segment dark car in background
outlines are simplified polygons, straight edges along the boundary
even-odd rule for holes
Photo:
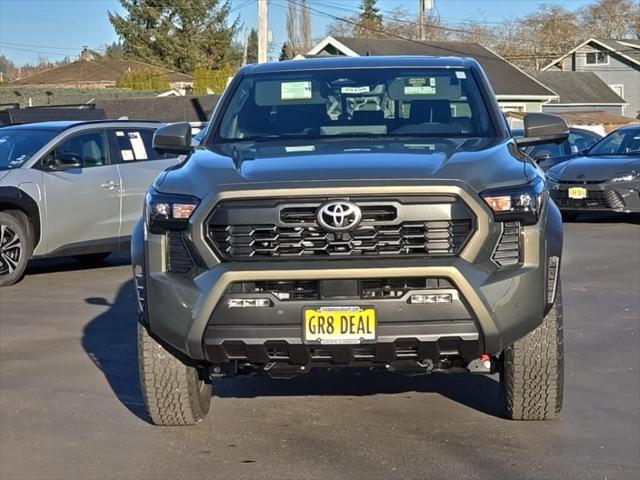
[[[633,212],[640,212],[640,124],[621,128],[611,133],[582,155],[564,162],[548,170],[547,175],[551,196],[566,217],[573,217],[580,212],[590,211]]]
[[[559,144],[553,143],[549,143],[527,147],[523,151],[538,163],[539,166],[545,171],[554,166],[586,151],[600,140],[602,136],[592,131],[578,128],[570,128],[570,133],[568,139]],[[523,130],[515,129],[511,131],[515,137],[522,137],[524,134]]]

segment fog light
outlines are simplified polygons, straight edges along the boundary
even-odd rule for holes
[[[257,307],[271,307],[271,300],[266,298],[232,298],[228,300],[228,304],[229,308],[250,307],[248,308]]]
[[[452,303],[454,297],[449,293],[444,294],[417,294],[411,295],[409,299],[409,303],[414,304],[425,304],[448,303]]]

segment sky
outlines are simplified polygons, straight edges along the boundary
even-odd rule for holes
[[[107,17],[107,12],[123,12],[118,0],[0,0],[0,52],[18,65],[36,62],[40,55],[52,60],[61,59],[67,56],[75,59],[84,45],[96,50],[116,40],[116,35]],[[592,2],[588,0],[434,0],[438,13],[446,23],[455,23],[470,18],[487,22],[499,22],[534,11],[541,3],[554,3],[573,10]],[[308,0],[312,9],[312,26],[314,38],[322,38],[331,19],[326,15],[347,16],[358,9],[361,0]],[[286,0],[269,0],[269,28],[272,32],[271,55],[277,57],[285,37]],[[239,15],[246,29],[255,28],[257,7],[256,0],[231,0],[233,15]],[[419,0],[378,0],[378,5],[382,12],[391,10],[399,5],[410,12],[417,13]]]

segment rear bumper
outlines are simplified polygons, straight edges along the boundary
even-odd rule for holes
[[[640,212],[640,181],[632,182],[606,182],[593,184],[549,183],[550,196],[562,211],[604,211],[624,213]],[[580,199],[569,198],[569,190],[573,187],[586,188],[586,198]]]

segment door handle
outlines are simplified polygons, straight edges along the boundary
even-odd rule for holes
[[[110,180],[100,185],[102,188],[109,189],[111,190],[119,187],[120,186],[119,183],[113,180]]]

